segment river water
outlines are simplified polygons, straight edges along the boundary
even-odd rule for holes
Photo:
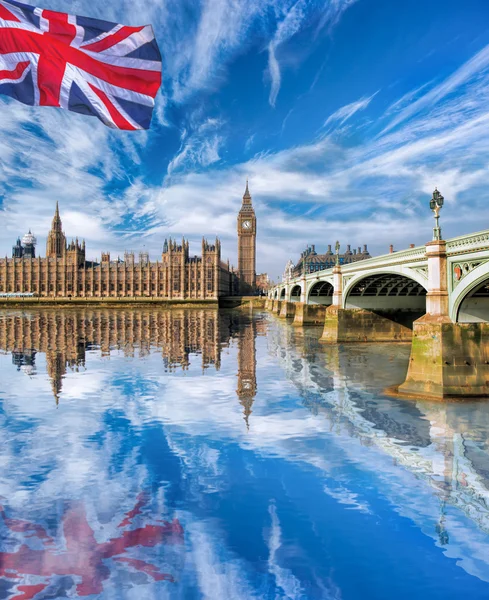
[[[0,321],[0,599],[41,600],[60,598],[225,600],[242,599],[488,599],[489,593],[489,402],[448,403],[399,400],[385,396],[383,389],[403,381],[409,356],[409,344],[320,346],[317,328],[297,329],[269,314],[205,309],[46,310],[1,312]]]

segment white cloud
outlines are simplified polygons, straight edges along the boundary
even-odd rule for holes
[[[298,0],[290,6],[283,9],[285,15],[278,25],[274,36],[268,45],[268,69],[271,82],[271,87],[269,97],[269,102],[272,107],[275,107],[276,102],[281,85],[281,72],[280,65],[277,55],[278,48],[285,43],[297,33],[301,28],[305,20],[308,16],[310,7],[305,0]],[[328,27],[329,32],[337,24],[343,12],[357,0],[324,0],[322,8],[322,15],[316,31]]]
[[[168,174],[170,175],[176,170],[183,167],[190,168],[195,168],[201,166],[206,167],[220,160],[219,150],[223,142],[223,137],[219,135],[214,135],[210,137],[206,136],[203,140],[200,136],[193,137],[188,141],[186,141],[177,154],[170,162],[168,168]]]
[[[273,38],[268,47],[269,57],[269,69],[271,80],[271,87],[269,99],[270,105],[274,107],[276,102],[281,83],[281,79],[280,66],[276,57],[276,52],[278,47],[298,32],[305,15],[305,0],[298,0],[288,11],[283,19],[278,25],[277,30]]]
[[[402,110],[385,128],[383,133],[387,132],[409,118],[427,108],[433,107],[438,102],[484,71],[489,67],[489,45],[487,45],[446,79],[441,83]]]
[[[365,97],[352,103],[351,103],[340,108],[327,118],[323,126],[326,127],[332,123],[337,122],[341,125],[351,118],[355,114],[360,111],[366,109],[369,105],[371,101],[378,93],[378,91],[369,97]]]

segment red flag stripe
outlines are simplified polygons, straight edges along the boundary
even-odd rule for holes
[[[118,31],[114,34],[106,37],[92,44],[86,45],[83,46],[83,49],[88,50],[95,52],[101,52],[108,49],[113,46],[126,39],[134,33],[141,32],[144,28],[144,26],[140,27],[132,27],[124,26]]]
[[[115,124],[119,129],[128,130],[135,130],[136,128],[124,118],[114,106],[110,100],[105,93],[98,89],[94,86],[92,84],[88,83],[93,92],[99,97],[106,107],[112,119]]]
[[[68,14],[47,10],[42,10],[42,17],[49,21],[49,35],[56,35],[60,40],[69,45],[76,36],[77,31],[75,25],[68,23]]]
[[[19,62],[17,66],[14,70],[10,71],[4,70],[0,70],[0,84],[2,79],[20,79],[26,69],[29,67],[30,63],[29,61],[25,62]]]
[[[10,598],[12,600],[33,600],[35,596],[47,588],[49,584],[34,584],[32,585],[18,585],[17,591],[20,593],[15,596]]]
[[[8,21],[13,21],[20,22],[20,20],[6,8],[1,4],[0,5],[0,19],[2,19]]]
[[[39,100],[41,106],[47,106],[60,107],[59,101],[65,63],[58,58],[50,60],[41,54],[38,66],[38,78],[40,95]]]

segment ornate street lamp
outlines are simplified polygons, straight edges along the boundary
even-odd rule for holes
[[[336,265],[340,265],[340,256],[339,252],[340,250],[340,243],[338,240],[335,245],[336,259]]]
[[[433,211],[435,220],[435,227],[433,230],[433,241],[441,240],[441,230],[439,226],[439,214],[444,202],[444,198],[439,191],[435,188],[432,198],[430,201],[430,209]]]

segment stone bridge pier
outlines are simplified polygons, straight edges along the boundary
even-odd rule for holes
[[[436,399],[468,397],[489,396],[489,322],[462,323],[451,321],[449,314],[449,296],[447,286],[447,257],[445,241],[435,241],[426,245],[428,264],[429,290],[427,296],[427,313],[414,323],[411,353],[406,381],[397,390],[399,394],[416,397],[424,396]]]

